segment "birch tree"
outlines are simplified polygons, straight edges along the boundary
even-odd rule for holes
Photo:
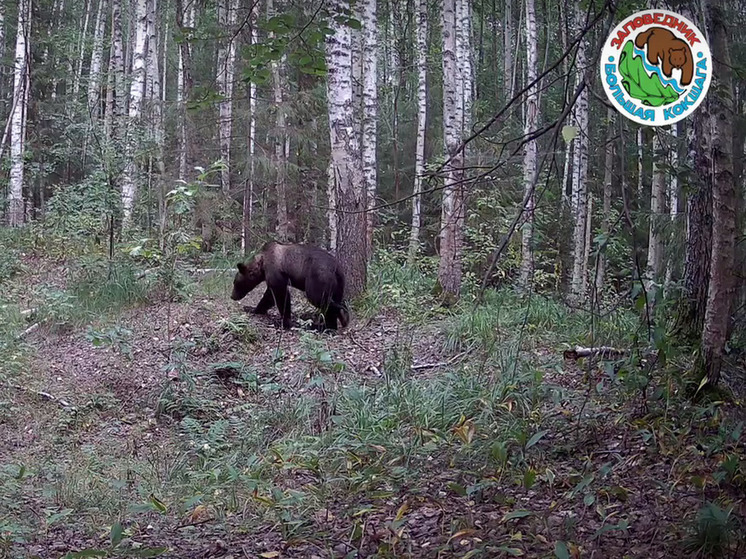
[[[248,176],[244,190],[243,200],[241,246],[244,256],[248,251],[249,233],[253,215],[255,168],[255,154],[256,116],[257,98],[256,100],[257,87],[255,81],[249,81],[249,131],[247,140],[249,169]],[[258,29],[259,1],[255,0],[252,4],[249,21],[251,27],[250,44],[254,45],[258,43]]]
[[[231,188],[231,145],[232,123],[232,99],[234,82],[236,45],[232,32],[235,26],[238,6],[238,0],[218,0],[218,20],[221,30],[227,33],[227,45],[225,38],[221,41],[218,53],[218,63],[216,79],[218,92],[221,97],[219,105],[219,130],[221,158],[224,164],[221,170],[221,186],[224,193],[229,193]]]
[[[10,142],[10,160],[8,214],[8,225],[12,227],[19,227],[23,225],[25,218],[25,204],[23,195],[24,175],[24,154],[25,148],[29,68],[29,43],[31,28],[31,0],[19,0],[14,67],[13,99],[11,104],[10,125],[11,129]]]
[[[522,286],[527,287],[533,274],[534,267],[532,246],[533,238],[535,199],[533,192],[533,182],[537,167],[537,140],[530,140],[524,147],[523,176],[524,184],[524,197],[527,201],[524,210],[524,223],[522,231],[522,255],[519,282]],[[536,15],[534,4],[534,0],[526,0],[526,32],[527,80],[529,84],[537,80],[538,70],[537,37]],[[538,86],[534,86],[527,92],[525,111],[524,136],[528,136],[534,132],[538,125]]]
[[[671,129],[673,148],[670,152],[671,164],[673,171],[669,179],[668,187],[669,217],[671,224],[676,222],[678,215],[679,195],[678,172],[678,167],[679,161],[678,154],[679,150],[678,143],[678,122]],[[669,288],[673,280],[675,263],[674,258],[679,255],[669,254],[667,261],[665,280],[665,289]]]
[[[362,58],[363,84],[362,91],[363,103],[362,159],[367,201],[367,218],[366,245],[370,255],[372,248],[373,233],[375,224],[375,214],[373,210],[376,204],[377,182],[377,109],[378,101],[377,90],[377,61],[378,41],[377,0],[363,0],[361,8],[364,50]]]
[[[463,90],[462,75],[458,67],[458,23],[457,10],[462,0],[444,0],[442,7],[443,65],[443,104],[444,138],[447,159],[445,185],[443,191],[440,234],[440,254],[438,274],[438,281],[443,293],[445,303],[452,303],[459,298],[462,276],[462,259],[463,229],[465,218],[465,195],[463,181],[463,152],[458,151],[463,120]]]
[[[125,102],[124,63],[122,22],[121,15],[121,0],[111,0],[111,43],[107,82],[107,94],[105,114],[105,127],[104,138],[108,139],[115,135],[114,126],[114,121],[119,119],[124,114]]]
[[[513,44],[513,31],[512,27],[513,23],[513,0],[505,0],[504,8],[503,27],[503,73],[504,95],[506,104],[514,95],[512,75],[513,75],[513,57],[514,53]]]
[[[101,68],[103,56],[104,37],[106,28],[106,18],[107,0],[99,0],[95,25],[93,49],[91,55],[87,96],[88,102],[88,113],[92,119],[97,119],[100,111],[100,86]]]
[[[79,91],[82,74],[85,49],[87,38],[89,21],[93,5],[93,0],[87,0],[85,3],[85,9],[82,30],[79,39],[77,62],[77,68],[74,74],[73,83],[73,96],[77,99]]]
[[[191,0],[176,0],[176,24],[182,36],[178,52],[178,67],[176,100],[178,112],[178,153],[179,159],[178,174],[179,180],[186,180],[188,155],[190,150],[187,123],[186,103],[189,98],[192,85],[191,62],[191,33],[195,26],[196,13],[195,2]]]
[[[585,294],[587,279],[583,273],[587,268],[585,244],[588,211],[587,202],[587,183],[589,132],[588,126],[589,116],[589,100],[588,89],[584,88],[578,98],[576,106],[576,114],[577,136],[573,153],[572,194],[574,219],[573,242],[573,270],[571,284],[571,296],[576,301],[580,301]],[[587,62],[587,42],[584,37],[579,43],[577,51],[577,85],[581,84],[584,79]],[[576,21],[576,28],[579,32],[583,28],[582,21],[583,11],[576,5],[575,17]]]
[[[417,134],[415,160],[415,170],[412,203],[412,225],[409,252],[409,262],[413,263],[419,248],[419,239],[421,223],[421,204],[422,182],[425,169],[425,144],[427,124],[427,73],[428,67],[427,63],[428,11],[428,0],[418,0],[418,19],[416,28],[417,42],[417,70],[418,74],[417,97]]]
[[[665,206],[666,184],[666,171],[662,161],[663,153],[660,135],[657,130],[653,137],[653,171],[651,185],[651,193],[649,217],[649,234],[646,269],[646,290],[650,290],[654,282],[660,280],[663,246],[662,240],[659,230],[659,221],[664,212]]]
[[[712,246],[709,282],[702,340],[703,367],[710,384],[715,385],[719,380],[723,363],[732,303],[735,292],[734,261],[735,256],[737,192],[735,186],[733,160],[733,131],[734,111],[732,67],[728,41],[729,35],[725,19],[722,0],[713,0],[709,8],[710,41],[714,66],[714,83],[710,121],[710,128],[712,136],[712,168],[698,170],[703,173],[711,172],[713,181],[712,198]]]
[[[367,276],[367,259],[364,178],[360,151],[359,138],[355,131],[355,121],[352,80],[351,38],[350,27],[337,24],[334,34],[326,36],[327,92],[330,133],[332,171],[338,199],[335,206],[342,210],[337,221],[339,227],[336,252],[346,276],[346,297],[352,299],[365,291]],[[345,3],[339,0],[332,5],[339,13],[345,8]]]
[[[127,228],[131,225],[135,199],[137,192],[136,164],[134,155],[135,149],[135,129],[140,127],[146,74],[146,39],[148,31],[148,0],[135,0],[135,41],[133,49],[131,77],[131,84],[129,94],[129,120],[127,128],[127,156],[122,178],[123,228]]]

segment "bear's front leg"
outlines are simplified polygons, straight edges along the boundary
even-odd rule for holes
[[[265,292],[261,299],[257,305],[253,310],[252,313],[262,315],[266,314],[271,309],[275,302],[273,294],[270,288],[268,287]]]

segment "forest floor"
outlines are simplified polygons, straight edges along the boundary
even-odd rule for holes
[[[102,293],[73,291],[67,264],[25,257],[16,275],[4,283],[1,309],[7,341],[37,322],[41,326],[2,346],[0,383],[0,558],[85,556],[136,557],[158,552],[166,558],[533,557],[655,558],[693,556],[698,549],[736,558],[746,550],[740,527],[746,517],[743,409],[736,399],[711,400],[694,405],[680,397],[672,363],[661,367],[564,361],[561,344],[582,341],[590,321],[545,300],[525,301],[510,293],[495,294],[482,309],[445,312],[412,298],[405,285],[386,284],[385,274],[373,286],[377,303],[355,310],[351,327],[331,336],[299,328],[282,332],[276,310],[263,318],[245,313],[240,306],[257,302],[261,288],[239,304],[229,300],[231,272],[199,276],[178,303],[149,300],[81,318],[77,309]],[[599,327],[599,342],[618,342],[633,322],[621,314]],[[309,309],[294,291],[294,317]]]

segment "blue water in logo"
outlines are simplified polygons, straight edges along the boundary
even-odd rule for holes
[[[650,65],[644,50],[639,49],[633,42],[634,55],[639,55],[642,59],[645,69],[649,72],[657,73],[663,85],[663,86],[670,85],[679,94],[685,93],[686,89],[680,87],[677,80],[673,78],[667,78],[659,67]]]

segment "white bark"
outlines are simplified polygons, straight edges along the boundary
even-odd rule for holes
[[[0,2],[0,60],[5,56],[5,8],[4,2]],[[5,72],[0,71],[0,75]]]
[[[337,249],[338,227],[336,206],[337,208],[337,186],[335,178],[334,165],[333,160],[330,159],[327,172],[327,195],[329,208],[327,212],[329,231],[329,251],[335,253]]]
[[[367,249],[372,252],[372,242],[375,223],[375,214],[373,210],[376,204],[377,182],[377,108],[378,104],[377,87],[377,59],[378,41],[377,0],[364,0],[361,7],[362,15],[363,45],[364,44],[362,67],[363,73],[363,85],[362,89],[363,107],[362,159],[367,201]]]
[[[438,275],[439,283],[446,297],[452,300],[457,299],[460,293],[462,274],[462,259],[463,229],[465,218],[463,175],[464,152],[457,153],[466,119],[464,114],[465,86],[462,82],[464,75],[458,67],[460,56],[460,24],[459,15],[461,8],[459,4],[466,0],[444,0],[442,12],[443,53],[443,93],[444,135],[446,156],[450,161],[447,167],[446,185],[443,191],[440,242],[440,255]]]
[[[25,205],[23,195],[24,171],[24,158],[28,91],[30,35],[31,29],[31,0],[19,0],[14,69],[13,105],[10,117],[11,128],[10,149],[10,163],[8,211],[8,225],[15,228],[23,225],[25,214]]]
[[[186,98],[188,93],[186,89],[185,75],[189,69],[185,67],[184,51],[191,52],[191,46],[188,40],[185,44],[179,45],[178,56],[177,99],[177,104],[179,112],[178,125],[178,140],[179,168],[178,175],[180,180],[186,180],[187,174],[188,137],[187,132]],[[195,2],[190,1],[181,4],[183,12],[179,15],[183,28],[192,29],[194,28],[196,16],[195,6]]]
[[[663,246],[661,236],[658,230],[660,217],[664,214],[666,186],[666,175],[665,168],[659,159],[659,153],[662,149],[659,135],[656,130],[653,139],[653,173],[651,187],[651,196],[649,218],[649,237],[646,270],[646,290],[650,289],[653,282],[660,280]]]
[[[133,208],[137,191],[136,172],[136,166],[134,158],[135,144],[135,128],[139,127],[142,115],[142,107],[145,88],[146,66],[146,40],[148,29],[147,23],[148,19],[147,0],[136,0],[135,9],[135,40],[132,59],[131,84],[129,95],[129,115],[127,147],[128,154],[122,177],[123,228],[131,226]]]
[[[241,241],[243,254],[246,255],[248,250],[249,232],[252,221],[254,190],[255,168],[255,145],[256,123],[256,84],[252,81],[249,85],[249,136],[247,140],[249,155],[249,170],[248,177],[244,191],[243,202],[243,219],[242,236]],[[251,25],[251,44],[258,44],[258,29],[257,24],[259,13],[259,2],[255,1],[252,5],[249,24]]]
[[[575,140],[573,163],[573,183],[572,192],[574,207],[573,257],[573,271],[571,283],[571,296],[578,303],[585,295],[587,284],[587,278],[584,272],[587,268],[585,244],[588,212],[587,198],[588,142],[589,97],[588,89],[584,88],[577,101],[576,110],[576,116],[577,136]],[[578,85],[584,80],[584,73],[587,63],[587,42],[584,38],[579,44],[577,53]],[[582,19],[582,9],[576,4],[576,21],[580,27],[579,23]]]
[[[343,25],[338,25],[334,34],[326,37],[326,61],[328,69],[327,86],[331,151],[334,177],[338,195],[337,206],[343,211],[338,220],[337,254],[346,277],[346,292],[349,299],[361,294],[366,285],[367,259],[364,179],[359,138],[355,130],[355,119],[353,99],[350,27]],[[343,7],[346,3],[339,0],[336,6]]]
[[[121,13],[121,0],[112,0],[111,31],[111,43],[108,72],[107,87],[107,98],[105,116],[105,138],[109,139],[117,133],[114,129],[114,121],[119,119],[124,113],[124,98],[125,94],[124,71],[123,36]]]
[[[670,220],[673,224],[678,216],[679,193],[678,176],[678,125],[674,124],[671,128],[671,132],[673,148],[670,150],[671,156],[671,164],[673,171],[668,186],[669,216]],[[667,263],[665,279],[665,286],[668,288],[673,280],[674,266],[674,258],[678,255],[670,254]]]
[[[532,244],[533,240],[535,197],[532,191],[534,178],[537,167],[537,140],[531,140],[524,147],[523,177],[524,181],[524,197],[527,201],[524,210],[525,214],[522,232],[522,256],[519,282],[523,286],[529,286],[533,273],[534,268]],[[530,83],[536,80],[538,75],[537,31],[534,0],[526,0],[526,36],[527,58],[527,81]],[[538,102],[538,85],[528,91],[526,100],[524,134],[527,136],[535,132],[538,124],[539,109]]]
[[[421,223],[421,202],[422,182],[425,169],[425,146],[427,119],[427,47],[428,25],[428,0],[418,0],[418,19],[416,27],[417,41],[417,60],[418,82],[417,92],[418,118],[415,164],[415,172],[412,203],[412,227],[410,240],[409,257],[411,263],[416,256],[419,248],[419,238]]]
[[[611,221],[610,211],[611,207],[614,154],[614,145],[612,141],[614,135],[613,130],[615,112],[613,108],[609,107],[607,111],[607,127],[604,166],[603,205],[604,227],[603,231],[607,235],[610,233]],[[598,264],[596,270],[595,286],[596,292],[600,295],[603,289],[605,279],[606,263],[605,253],[601,251],[598,256]]]
[[[638,200],[641,197],[644,190],[643,178],[644,174],[643,156],[644,150],[644,140],[642,127],[640,126],[637,133],[637,155],[638,177],[637,188]]]
[[[512,0],[505,0],[503,43],[503,80],[505,91],[505,102],[509,101],[513,96],[513,56],[514,52],[512,34]]]
[[[83,27],[79,41],[79,49],[77,70],[74,75],[73,88],[73,95],[76,99],[79,92],[80,84],[82,73],[85,48],[87,37],[90,15],[92,10],[93,0],[88,0],[85,5],[85,11]]]
[[[287,165],[285,144],[287,140],[286,119],[286,109],[284,105],[283,92],[287,87],[283,80],[282,67],[286,64],[284,55],[280,61],[272,61],[271,66],[273,93],[273,110],[275,111],[274,146],[275,189],[277,206],[276,213],[276,234],[280,241],[287,241],[289,236],[287,196]],[[268,19],[276,15],[273,0],[267,0],[267,15]],[[275,34],[271,31],[269,35],[271,41],[275,38]]]
[[[223,98],[219,105],[219,130],[221,158],[226,166],[221,171],[221,186],[224,193],[229,193],[231,186],[231,156],[232,112],[232,97],[234,82],[236,46],[233,36],[237,14],[238,0],[221,0],[218,4],[218,17],[221,30],[226,34],[227,44],[221,44],[218,53],[218,64],[216,80],[218,88],[218,92]]]
[[[93,50],[91,56],[87,97],[89,114],[92,119],[97,119],[100,111],[100,84],[101,70],[103,55],[103,46],[106,27],[106,16],[107,0],[99,0],[95,26]]]

